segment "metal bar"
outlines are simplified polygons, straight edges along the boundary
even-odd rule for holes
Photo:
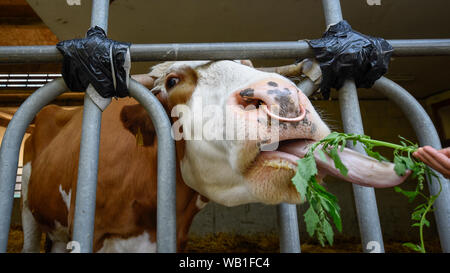
[[[369,187],[365,187],[354,184],[352,185],[355,199],[355,203],[358,219],[361,236],[362,246],[364,252],[368,252],[372,250],[369,246],[373,244],[377,244],[376,250],[380,252],[384,252],[384,246],[374,189]],[[360,110],[356,86],[353,80],[347,80],[339,92],[339,100],[344,132],[349,133],[364,134],[364,132]],[[339,0],[322,0],[324,8],[326,25],[329,26],[337,23],[343,19]],[[359,144],[354,147],[350,144],[349,147],[361,153],[365,154],[364,149]]]
[[[297,87],[308,97],[311,96],[314,92],[318,90],[319,86],[320,85],[316,85],[311,79],[307,78],[304,78],[298,85],[297,83]]]
[[[9,78],[10,79],[0,79],[0,82],[5,83],[11,82],[16,83],[38,82],[39,83],[45,82],[49,82],[53,79],[27,79],[29,78],[24,79],[20,79],[14,78],[13,79]]]
[[[293,58],[300,58],[314,55],[313,51],[305,41],[295,41],[291,42],[259,42],[237,43],[199,43],[177,44],[153,44],[149,45],[143,44],[138,44],[132,45],[130,49],[132,61],[146,61],[191,60],[210,60],[233,59],[254,59],[263,58],[270,59]]]
[[[419,56],[446,56],[450,55],[450,39],[419,39],[415,40],[409,39],[402,40],[387,40],[392,45],[394,49],[393,56],[396,57]]]
[[[0,74],[0,78],[16,78],[20,77],[25,78],[37,78],[37,77],[41,78],[45,78],[60,77],[63,75],[59,74]]]
[[[0,84],[0,88],[38,88],[43,86],[45,84]]]
[[[298,224],[296,204],[290,204],[282,203],[277,206],[277,217],[279,230],[280,244],[280,253],[301,253],[300,240]]]
[[[73,235],[73,240],[79,242],[81,253],[91,253],[93,248],[93,243],[96,196],[99,151],[101,120],[101,110],[91,100],[88,94],[85,94],[84,102],[82,130],[79,159],[77,184],[76,193],[76,202],[74,218]]]
[[[156,97],[143,86],[134,80],[130,80],[129,89],[130,95],[136,99],[148,112],[156,129],[158,144],[158,155],[157,194],[157,252],[168,253],[175,253],[177,245],[176,240],[176,169],[175,144],[171,134],[171,123],[163,107]]]
[[[80,244],[80,252],[85,253],[92,252],[93,246],[94,227],[98,165],[100,136],[102,112],[86,92],[84,102],[82,131],[80,149],[76,198],[73,232],[73,240]],[[102,28],[106,31],[107,27],[109,4],[109,0],[94,0],[92,5],[91,26],[98,26]]]
[[[109,5],[109,1],[107,0],[93,0],[92,6],[91,17],[91,27],[100,26],[107,34],[108,30],[108,25]]]
[[[40,109],[49,103],[58,96],[68,89],[62,79],[57,79],[35,91],[19,108],[10,122],[4,135],[0,150],[0,252],[6,252],[10,225],[14,193],[14,187],[16,182],[17,168],[18,164],[20,147],[25,133],[29,125]]]
[[[253,42],[231,43],[196,43],[174,44],[134,44],[130,46],[131,61],[158,61],[181,60],[203,60],[238,59],[255,59],[262,58],[269,59],[302,58],[314,57],[314,52],[305,41],[299,41],[277,42]],[[0,63],[57,63],[62,61],[62,56],[55,46],[0,46]],[[416,56],[446,56],[450,55],[450,39],[419,39],[417,40],[387,40],[394,47],[393,57]]]
[[[339,0],[322,0],[322,3],[324,11],[325,21],[327,28],[331,25],[335,24],[343,20],[343,19],[340,2]]]
[[[439,136],[430,118],[419,102],[407,91],[399,85],[383,76],[372,87],[381,93],[397,104],[398,107],[402,110],[412,126],[417,136],[421,146],[429,145],[437,149],[442,148]],[[434,206],[436,209],[434,213],[437,225],[437,228],[443,252],[450,253],[450,182],[440,174],[436,172],[442,184],[442,191]],[[432,181],[428,181],[428,186],[431,194],[434,195],[438,193],[439,189],[438,182],[433,177]]]
[[[370,187],[364,187],[359,185],[353,184],[353,189],[356,209],[360,231],[362,247],[364,252],[368,252],[373,251],[371,246],[376,244],[375,250],[379,250],[380,252],[384,252],[384,246],[376,200],[374,189]],[[356,87],[353,81],[347,80],[341,90],[339,90],[339,100],[344,132],[349,133],[364,134]],[[348,146],[358,152],[364,154],[366,154],[363,147],[359,144],[353,147],[350,143]]]

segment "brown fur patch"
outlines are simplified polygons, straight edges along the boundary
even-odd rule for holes
[[[178,71],[170,74],[174,74],[181,80],[178,84],[168,91],[168,104],[170,110],[175,106],[179,104],[186,104],[191,97],[195,89],[197,84],[198,76],[195,70],[190,67],[181,67]]]
[[[124,127],[128,130],[138,139],[138,134],[141,134],[143,138],[143,146],[149,146],[153,144],[156,134],[154,126],[146,110],[139,103],[134,105],[128,105],[123,107],[120,113],[120,118],[122,123]]]

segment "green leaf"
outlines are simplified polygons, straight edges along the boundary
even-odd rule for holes
[[[319,218],[317,214],[314,210],[312,206],[311,205],[304,215],[305,222],[306,224],[306,228],[309,235],[309,236],[313,237],[316,231],[318,223],[319,223]]]
[[[343,139],[340,147],[340,152],[343,152],[346,146],[346,141],[347,140]]]
[[[327,162],[327,159],[325,154],[324,151],[323,151],[320,149],[318,149],[317,152],[319,156],[319,157],[322,161]]]
[[[330,207],[329,211],[328,211],[336,227],[339,232],[342,232],[342,220],[340,216],[340,208],[337,203],[329,203]]]
[[[322,140],[324,141],[333,140],[337,138],[339,135],[339,133],[337,132],[333,132],[331,133]]]
[[[419,193],[418,191],[408,191],[404,190],[397,186],[395,187],[394,188],[395,192],[397,192],[402,194],[408,198],[408,202],[413,202],[415,198]]]
[[[297,192],[300,194],[301,200],[306,200],[307,189],[308,185],[308,181],[301,173],[297,171],[293,178],[291,180],[296,188]]]
[[[367,147],[364,147],[365,152],[366,150],[367,155],[371,157],[376,159],[381,162],[384,161],[390,161],[379,153],[373,151]]]
[[[421,246],[416,244],[410,243],[409,242],[407,243],[402,244],[403,246],[411,249],[418,252],[423,252]]]
[[[325,239],[323,231],[318,231],[317,234],[317,238],[322,247],[325,247]]]
[[[309,156],[304,156],[306,157],[300,159],[297,161],[298,165],[298,170],[296,171],[301,172],[301,173],[305,178],[309,178],[307,180],[313,176],[317,175],[317,170],[315,161],[313,156],[311,155]]]
[[[394,162],[395,166],[394,169],[397,174],[397,175],[402,176],[405,174],[407,167],[403,160],[402,161],[402,157],[397,156],[394,158]]]
[[[334,245],[333,244],[333,240],[334,234],[331,224],[327,221],[325,220],[323,223],[323,231],[326,238],[330,246]]]
[[[425,203],[423,203],[419,205],[415,208],[413,209],[416,210],[417,210],[421,208],[426,208],[427,204]]]
[[[315,180],[315,177],[312,184],[312,185],[316,191],[317,191],[320,196],[327,199],[331,202],[333,203],[337,203],[337,199],[334,195],[329,192],[321,185]]]
[[[408,140],[405,138],[399,135],[398,137],[402,140],[406,142],[407,143],[409,143],[409,147],[410,146],[414,147],[418,147],[418,146],[417,144],[412,142],[409,140]],[[408,146],[408,145],[405,144],[405,146]]]
[[[315,161],[313,156],[309,155],[297,161],[298,164],[297,171],[292,180],[297,190],[300,194],[300,196],[304,199],[306,199],[307,188],[308,184],[312,177],[316,177],[314,176],[317,175],[317,169]]]
[[[333,159],[335,167],[339,170],[342,175],[347,176],[348,172],[348,170],[344,164],[342,162],[338,154],[337,147],[335,148],[330,150],[329,153],[330,157]]]
[[[411,215],[411,219],[413,220],[420,221],[422,217],[423,213],[427,210],[424,208],[422,209],[421,209],[414,211]]]
[[[413,170],[414,169],[416,164],[414,162],[410,157],[402,157],[402,161],[403,159],[405,166],[406,164],[407,169]]]

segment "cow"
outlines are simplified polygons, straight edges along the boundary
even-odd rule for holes
[[[221,60],[217,61],[188,61],[166,62],[154,66],[148,74],[133,76],[157,96],[173,122],[173,137],[176,141],[176,181],[177,251],[183,251],[187,241],[187,234],[194,216],[209,200],[227,206],[253,203],[278,204],[282,202],[298,204],[304,201],[291,181],[296,171],[296,161],[303,155],[308,143],[320,140],[331,132],[307,98],[292,81],[278,74],[255,69],[249,62]],[[95,225],[93,252],[156,252],[156,232],[157,140],[154,126],[145,109],[132,98],[114,100],[102,114]],[[41,232],[45,232],[52,241],[52,252],[64,252],[72,234],[82,117],[82,108],[68,110],[49,104],[36,115],[33,132],[25,144],[23,179],[22,223],[24,234],[23,252],[38,252]],[[342,179],[365,186],[390,187],[403,182],[405,178],[396,176],[392,166],[346,150],[340,154],[349,169],[349,175]],[[319,166],[320,181],[326,174],[337,175],[330,163],[322,162]]]

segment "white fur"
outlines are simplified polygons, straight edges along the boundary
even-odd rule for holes
[[[56,253],[62,253],[67,252],[66,245],[70,240],[70,236],[69,232],[68,227],[64,226],[59,222],[55,220],[54,227],[52,231],[48,233],[48,235],[52,242],[52,247],[51,252]]]
[[[59,191],[63,200],[66,205],[67,210],[68,212],[70,211],[71,195],[71,190],[70,188],[69,193],[67,193],[62,189],[62,185],[59,186]]]
[[[150,75],[157,78],[154,89],[168,92],[165,88],[165,79],[167,74],[179,72],[181,67],[188,66],[195,70],[198,77],[195,89],[190,99],[180,108],[174,106],[171,115],[179,118],[174,125],[175,133],[182,125],[185,136],[185,154],[180,165],[183,178],[186,184],[201,194],[213,201],[228,206],[232,206],[254,202],[261,202],[270,204],[282,202],[296,203],[300,201],[296,192],[294,200],[290,197],[286,200],[284,192],[289,189],[276,189],[272,187],[268,187],[272,181],[267,180],[260,183],[250,183],[245,176],[246,172],[259,152],[257,141],[272,139],[275,133],[278,140],[279,130],[269,130],[267,126],[255,141],[249,142],[250,137],[247,132],[249,128],[259,128],[255,121],[250,125],[246,118],[242,117],[236,120],[236,132],[238,136],[245,136],[245,140],[233,139],[222,140],[225,129],[230,123],[223,117],[227,110],[227,102],[232,94],[253,84],[268,79],[273,79],[288,82],[289,80],[277,74],[260,71],[233,61],[187,61],[183,62],[167,62],[153,67]],[[313,119],[319,131],[328,132],[326,126],[317,115],[308,99],[300,97],[301,102],[310,113],[309,117]],[[298,134],[299,138],[312,139],[311,133],[299,129]],[[260,191],[269,191],[261,196]],[[270,179],[277,179],[276,174]],[[182,116],[177,115],[182,110]],[[215,107],[214,111],[207,111]],[[183,108],[190,111],[183,112]],[[227,120],[233,117],[226,116]],[[255,186],[261,189],[255,190]],[[285,183],[286,187],[291,184]]]
[[[205,202],[201,200],[201,196],[199,195],[198,194],[196,201],[196,207],[201,210],[202,209],[209,203],[207,202]]]
[[[68,251],[66,246],[67,244],[66,242],[56,241],[52,241],[52,244],[51,253],[67,253]]]
[[[105,239],[103,243],[103,247],[97,252],[101,253],[122,253],[126,252],[131,253],[156,253],[156,243],[150,241],[149,233],[145,232],[138,236],[125,239],[117,238],[111,238]]]
[[[22,200],[22,210],[21,214],[24,239],[24,243],[23,245],[22,252],[27,253],[40,252],[40,248],[41,232],[38,225],[31,212],[28,206],[28,186],[31,174],[32,167],[31,166],[31,162],[29,162],[23,167],[22,178],[22,194],[21,192]]]
[[[32,167],[30,162],[23,167],[22,180],[22,225],[24,237],[24,243],[22,252],[40,252],[40,242],[42,233],[28,206],[28,184],[30,179]],[[67,228],[57,221],[55,221],[55,228],[48,235],[52,242],[52,247],[51,252],[66,252],[66,244],[69,240],[70,236]],[[68,208],[70,204],[71,192],[70,190],[68,195],[63,191],[61,185],[59,189],[63,200]]]
[[[237,140],[222,140],[218,141],[208,140],[204,137],[202,141],[194,140],[186,140],[186,154],[181,163],[181,168],[184,180],[191,187],[203,195],[216,202],[228,206],[233,206],[241,204],[262,201],[252,194],[238,164],[242,159],[237,156],[252,156],[251,153],[240,153],[244,148],[244,142]],[[198,77],[197,85],[194,93],[186,105],[190,108],[190,113],[205,113],[205,107],[212,105],[220,105],[224,110],[229,96],[236,91],[268,77],[277,78],[282,78],[281,75],[262,72],[232,61],[221,61],[201,65],[195,67]],[[207,122],[213,128],[226,128],[226,122],[221,114],[206,116],[200,119],[183,114],[183,120],[187,124],[195,124],[190,127],[193,131],[196,125],[202,126]],[[245,131],[244,125],[237,123],[237,130]],[[189,126],[183,126],[184,131]],[[192,131],[190,135],[196,135]],[[211,132],[201,132],[205,134]]]

